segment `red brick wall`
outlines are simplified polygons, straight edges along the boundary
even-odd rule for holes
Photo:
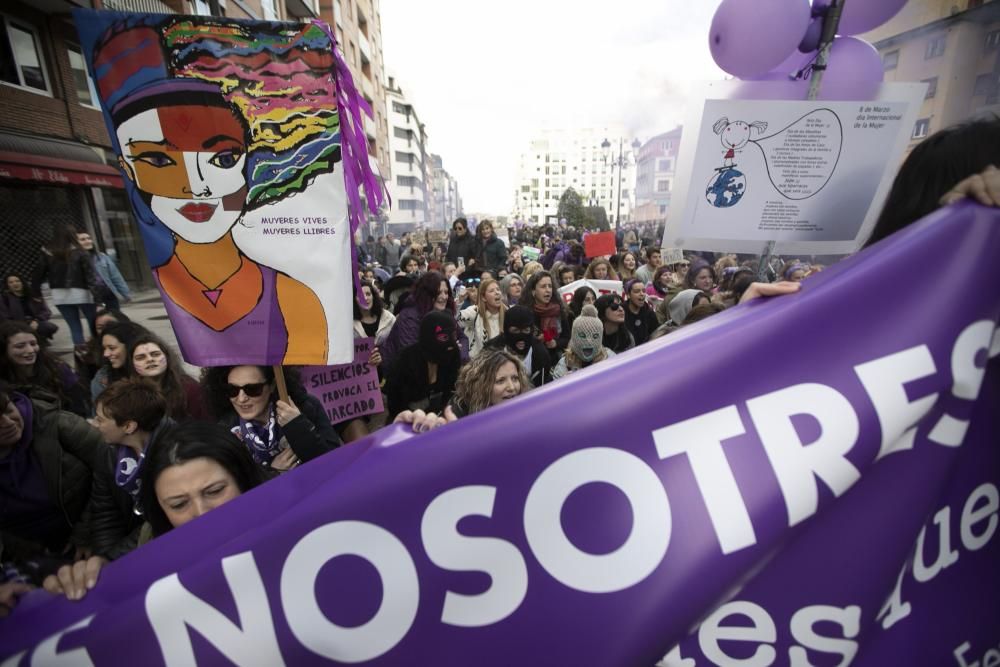
[[[0,84],[0,128],[22,132],[83,142],[110,148],[110,143],[100,111],[82,105],[78,102],[65,42],[79,43],[75,28],[67,15],[52,16],[32,10],[24,4],[16,3],[12,7],[4,6],[5,13],[32,25],[38,33],[45,61],[47,79],[52,93],[52,97],[13,86]]]

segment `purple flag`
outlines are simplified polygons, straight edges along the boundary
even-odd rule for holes
[[[905,665],[994,664],[1000,632],[1000,539],[997,535],[1000,474],[1000,335],[1000,212],[964,204],[946,209],[804,282],[800,294],[743,305],[427,435],[408,437],[400,426],[342,448],[223,506],[105,568],[97,587],[79,604],[30,595],[0,627],[0,659],[5,665],[54,664],[57,654],[79,665],[243,664],[526,665]]]

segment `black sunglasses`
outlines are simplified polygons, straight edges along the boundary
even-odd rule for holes
[[[618,301],[613,301],[606,307],[609,309],[614,310],[618,310],[623,308],[623,306],[622,302]]]
[[[267,386],[267,383],[251,383],[240,386],[239,385],[227,384],[226,389],[226,395],[230,398],[236,398],[242,390],[248,397],[255,398],[261,396]]]

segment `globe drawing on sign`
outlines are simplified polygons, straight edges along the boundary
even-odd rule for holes
[[[746,186],[746,181],[743,173],[731,167],[726,167],[719,170],[710,180],[706,188],[706,199],[713,207],[724,208],[736,205],[741,199],[745,192]]]

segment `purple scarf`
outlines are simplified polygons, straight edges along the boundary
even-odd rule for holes
[[[115,471],[115,482],[117,486],[125,491],[131,496],[133,503],[133,510],[136,515],[142,515],[142,510],[140,502],[140,493],[141,483],[140,474],[144,460],[145,450],[136,457],[133,449],[120,444],[117,449],[117,459]]]
[[[283,436],[280,426],[277,422],[275,406],[272,402],[269,408],[268,417],[265,424],[261,424],[240,418],[237,426],[232,427],[231,431],[247,446],[255,461],[264,466],[269,467],[273,459],[282,450],[281,443]]]

